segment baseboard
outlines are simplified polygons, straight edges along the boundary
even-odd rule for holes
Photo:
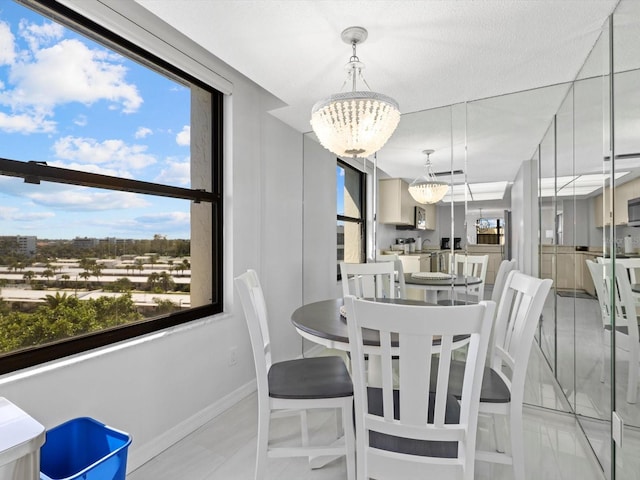
[[[127,474],[138,468],[200,427],[224,412],[241,400],[256,391],[256,380],[254,379],[242,386],[211,405],[193,415],[181,423],[168,430],[157,438],[141,446],[132,444],[128,455],[127,468]]]

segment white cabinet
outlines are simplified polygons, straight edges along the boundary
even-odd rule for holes
[[[417,203],[410,194],[408,190],[408,183],[399,178],[392,178],[390,179],[381,179],[379,182],[378,197],[379,195],[378,208],[378,221],[383,224],[402,225],[414,225],[415,217],[415,207],[419,206],[425,209],[426,230],[435,230],[437,221],[436,214],[437,210],[435,205],[422,205]]]
[[[408,191],[408,185],[404,180],[397,178],[392,179],[383,179],[379,181],[379,192],[378,219],[380,223],[400,225],[414,225],[414,212],[415,202]]]

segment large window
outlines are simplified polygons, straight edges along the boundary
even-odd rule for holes
[[[366,213],[365,202],[365,174],[342,161],[338,161],[336,169],[337,183],[337,259],[338,263],[342,261],[349,263],[364,263],[366,259],[365,238]],[[340,279],[340,272],[338,267],[338,276]]]
[[[212,88],[54,2],[34,2],[37,12],[13,2],[2,2],[0,20],[0,374],[203,317],[222,311],[222,174],[222,95]]]

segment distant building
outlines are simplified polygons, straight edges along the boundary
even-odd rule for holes
[[[18,246],[18,253],[28,256],[34,256],[36,253],[36,248],[37,236],[22,236],[18,235],[16,238]]]
[[[99,245],[99,240],[95,238],[91,238],[85,237],[83,238],[77,237],[73,239],[73,246],[79,248],[84,248],[86,249],[93,248]]]
[[[30,257],[36,254],[37,246],[36,248],[37,240],[37,236],[22,236],[18,235],[16,236],[0,236],[0,254],[7,255],[14,254],[28,256]]]

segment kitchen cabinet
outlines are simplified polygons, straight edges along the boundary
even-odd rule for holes
[[[541,253],[541,266],[540,277],[553,279],[555,288],[561,290],[584,290],[593,295],[594,289],[585,260],[590,259],[594,260],[598,253],[583,252],[575,251],[574,247],[557,246],[557,255],[552,246],[546,247],[545,245]],[[554,258],[556,263],[556,268],[553,267]]]
[[[415,207],[419,206],[425,209],[425,224],[427,230],[435,230],[437,221],[437,210],[435,205],[426,205],[418,204],[411,196],[408,190],[408,183],[399,178],[379,179],[378,198],[378,221],[383,224],[413,226],[415,221]]]
[[[616,187],[614,192],[615,212],[611,212],[610,199],[610,187],[605,188],[603,194],[597,196],[593,198],[594,206],[595,223],[596,227],[610,226],[612,217],[615,225],[626,225],[628,222],[628,215],[627,204],[629,199],[640,197],[640,179],[636,179]],[[603,213],[607,216],[603,219]]]
[[[421,205],[425,210],[425,230],[435,230],[437,226],[437,209],[435,204],[429,204],[427,205]]]
[[[501,245],[468,245],[467,250],[469,255],[488,255],[487,270],[485,279],[485,283],[491,285],[495,283],[495,278],[501,262],[503,258],[502,247]]]

